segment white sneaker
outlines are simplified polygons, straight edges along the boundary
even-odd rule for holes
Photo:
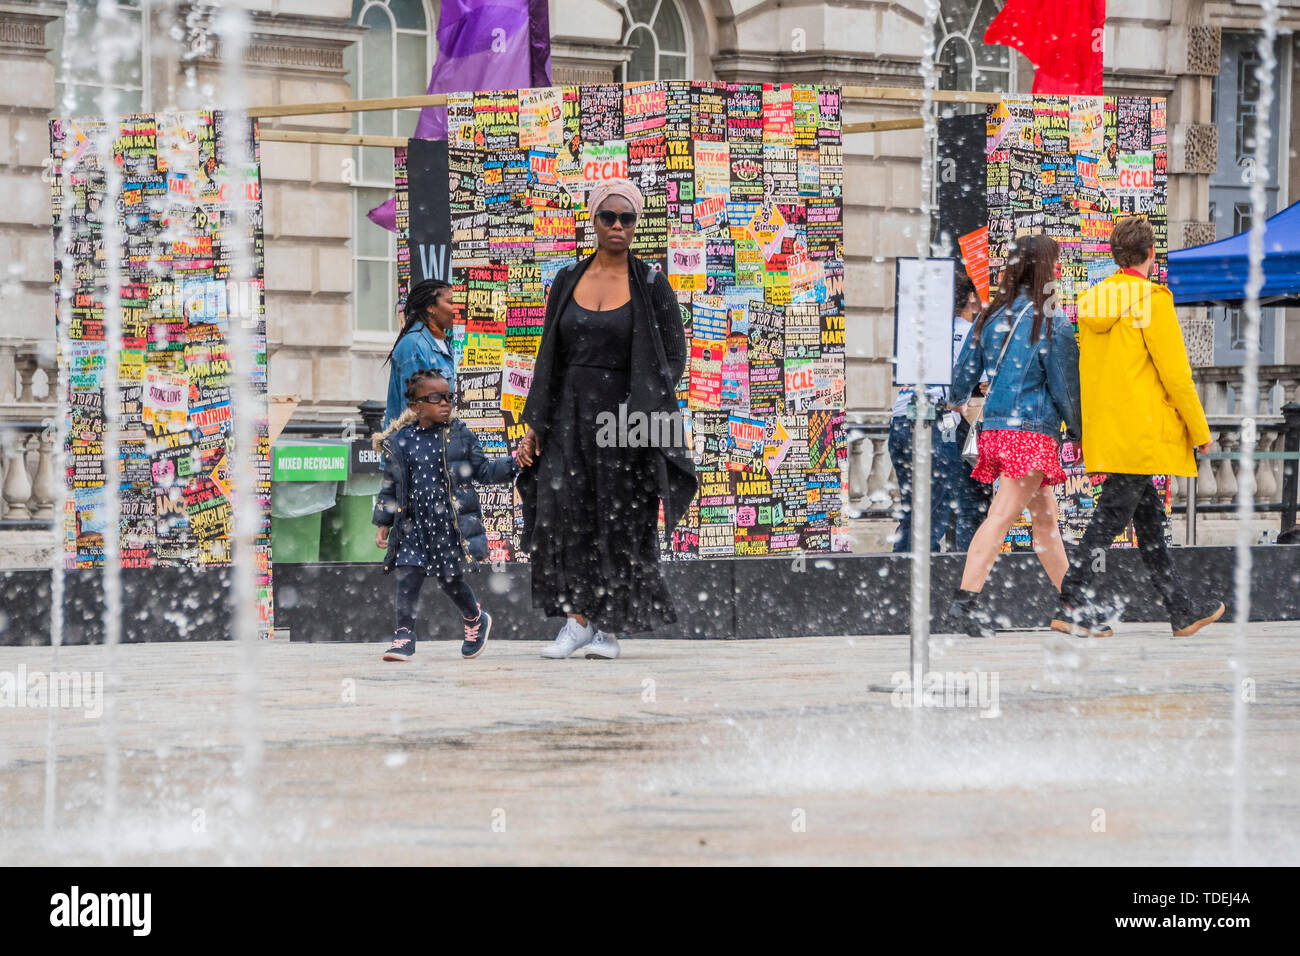
[[[597,630],[591,642],[587,646],[586,659],[616,659],[619,655],[621,649],[615,635]]]
[[[595,636],[596,632],[590,625],[584,628],[578,625],[574,618],[567,618],[566,622],[553,643],[542,650],[541,657],[549,659],[563,659],[568,657],[576,650],[589,644]]]

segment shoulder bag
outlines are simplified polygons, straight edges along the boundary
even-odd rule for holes
[[[979,457],[978,444],[979,433],[982,429],[982,422],[984,409],[982,405],[977,418],[973,421],[962,450],[962,460],[973,468],[978,462]],[[1033,305],[1032,300],[1017,316],[1003,344],[999,357],[992,374],[989,378],[985,402],[992,393],[995,380],[1006,353],[1020,320]]]

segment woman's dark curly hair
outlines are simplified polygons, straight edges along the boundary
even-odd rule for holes
[[[401,339],[424,323],[428,309],[434,305],[445,289],[450,295],[451,284],[443,280],[429,279],[417,283],[410,291],[403,305],[405,319],[403,326],[384,364],[391,362],[395,350]]]

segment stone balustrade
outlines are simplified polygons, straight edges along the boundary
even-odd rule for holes
[[[897,477],[888,453],[889,424],[862,423],[847,425],[846,431],[848,442],[848,506],[845,510],[850,517],[886,517],[892,513],[900,501]]]
[[[1218,366],[1195,368],[1193,374],[1207,417],[1218,420],[1232,415],[1239,418],[1248,414],[1254,416],[1280,416],[1282,407],[1289,402],[1300,402],[1300,365],[1261,365],[1258,372],[1259,401],[1256,409],[1246,410],[1241,400],[1242,382],[1242,368],[1233,366]]]
[[[57,375],[54,352],[49,344],[6,339],[0,341],[0,519],[8,529],[34,523],[49,525],[53,522],[53,505],[57,492],[54,457],[52,385]]]
[[[47,422],[0,422],[0,522],[38,522],[51,525],[54,517],[54,502],[57,492],[52,431]]]

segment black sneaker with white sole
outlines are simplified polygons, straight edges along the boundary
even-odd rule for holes
[[[491,615],[480,609],[478,619],[472,623],[467,621],[464,624],[464,638],[461,649],[462,659],[474,659],[482,653],[488,638],[492,622]]]

